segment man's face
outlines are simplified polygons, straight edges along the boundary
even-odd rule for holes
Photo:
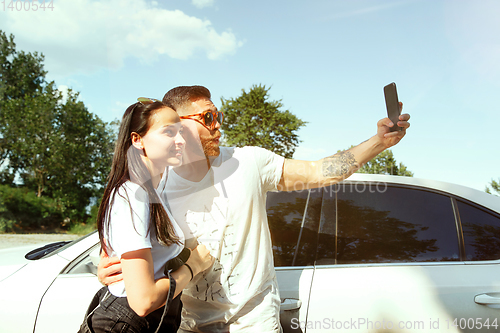
[[[205,156],[209,157],[214,156],[220,155],[219,142],[221,134],[220,131],[220,124],[216,122],[214,130],[211,130],[199,122],[203,122],[200,116],[199,121],[192,119],[182,119],[183,123],[189,128],[195,127],[199,137]],[[190,105],[177,109],[180,116],[183,116],[200,114],[206,111],[217,111],[217,109],[210,99],[202,98],[190,103]]]

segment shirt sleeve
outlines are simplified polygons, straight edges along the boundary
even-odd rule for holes
[[[252,147],[254,151],[254,159],[257,165],[261,179],[262,184],[262,188],[266,191],[277,191],[277,187],[281,179],[283,170],[283,166],[285,158],[270,151],[266,149],[258,147]]]
[[[119,188],[114,198],[109,216],[110,220],[109,243],[117,256],[121,258],[123,254],[128,252],[146,248],[152,248],[150,237],[148,230],[149,222],[149,202],[147,194],[144,189],[135,184],[126,183]]]

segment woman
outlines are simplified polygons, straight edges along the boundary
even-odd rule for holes
[[[101,245],[108,255],[121,257],[123,281],[104,287],[95,295],[79,332],[152,332],[160,330],[164,332],[176,332],[180,321],[180,293],[193,277],[210,266],[213,260],[207,249],[201,245],[194,249],[185,264],[165,276],[164,268],[167,261],[189,250],[183,250],[184,236],[181,230],[159,197],[156,189],[167,166],[174,166],[182,163],[182,154],[185,142],[182,136],[182,125],[176,112],[159,101],[140,97],[139,102],[132,105],[126,110],[121,123],[108,182],[99,209],[97,223]],[[170,311],[165,315],[166,310],[165,303],[170,307]]]

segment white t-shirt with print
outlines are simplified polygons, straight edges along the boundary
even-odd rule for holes
[[[279,311],[280,301],[274,267],[271,240],[266,211],[266,192],[277,190],[277,186],[281,178],[284,158],[267,150],[255,147],[234,148],[220,147],[220,154],[214,161],[211,168],[203,180],[199,182],[191,182],[177,175],[174,170],[170,169],[164,194],[174,216],[182,228],[186,238],[196,237],[199,243],[206,245],[216,260],[213,266],[206,273],[196,276],[184,291],[182,296],[183,308],[181,329],[196,332],[227,332],[229,327],[231,332],[279,332]]]
[[[116,256],[120,258],[125,253],[141,249],[150,248],[152,255],[154,266],[154,274],[155,280],[165,276],[163,272],[165,263],[170,259],[178,255],[183,250],[184,237],[183,232],[165,205],[164,206],[167,213],[174,228],[176,234],[180,239],[182,245],[174,244],[165,247],[157,242],[154,227],[148,233],[149,219],[149,204],[147,192],[137,184],[127,180],[118,190],[114,197],[114,201],[110,209],[110,222],[109,235],[105,232],[107,243],[112,247],[112,252],[107,254],[111,257]],[[109,291],[114,295],[118,297],[126,297],[125,284],[121,281],[108,286]]]

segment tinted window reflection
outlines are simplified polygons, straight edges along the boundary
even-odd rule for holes
[[[390,187],[383,184],[377,186],[373,184],[341,184],[328,193],[327,198],[331,203],[335,191],[337,196],[337,206],[324,215],[324,222],[320,227],[320,239],[318,264],[336,264],[436,261],[452,261],[459,260],[459,251],[455,220],[450,197],[439,194],[408,188]],[[338,218],[338,224],[335,226],[335,214]]]
[[[306,205],[308,195],[308,191],[292,192],[269,192],[267,199],[267,209],[269,225],[272,239],[275,267],[286,266],[306,266],[314,264],[316,248],[316,235],[319,221],[319,217],[321,206],[321,189],[311,190],[308,208],[304,222],[304,226],[301,233],[301,227]],[[296,246],[300,239],[299,247]]]
[[[464,238],[466,257],[467,260],[475,261],[480,260],[493,260],[500,259],[500,217],[496,214],[482,210],[464,202],[457,200],[458,209],[460,216]]]

